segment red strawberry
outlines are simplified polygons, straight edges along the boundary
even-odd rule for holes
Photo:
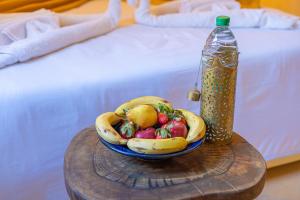
[[[187,123],[185,119],[181,117],[179,118],[177,118],[173,119],[179,122],[181,122],[186,125],[187,125]]]
[[[169,123],[167,124],[165,124],[160,128],[164,129],[168,129],[168,127]]]
[[[156,139],[162,139],[171,138],[171,135],[168,129],[164,128],[161,128],[157,129],[155,133],[156,135]]]
[[[144,130],[137,131],[135,135],[135,138],[139,138],[150,139],[155,139],[156,137],[155,133],[156,131],[155,129],[151,127],[152,128],[148,128]]]
[[[169,120],[168,116],[166,115],[168,114],[162,113],[158,113],[158,121],[160,125],[166,124]]]
[[[120,133],[121,137],[126,139],[133,138],[136,130],[136,127],[133,122],[128,121],[124,121],[120,127]]]
[[[165,139],[161,137],[163,136],[159,135],[156,135],[156,139],[161,139]]]
[[[182,137],[186,138],[187,134],[187,128],[185,124],[183,123],[185,122],[173,120],[167,124],[162,127],[165,128],[170,131],[172,137]]]

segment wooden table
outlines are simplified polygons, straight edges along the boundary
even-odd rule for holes
[[[224,200],[244,200],[253,199],[259,195],[263,188],[265,180],[266,167],[265,162],[259,152],[245,140],[241,136],[234,134],[233,140],[232,144],[228,145],[219,146],[211,144],[205,144],[193,152],[187,155],[163,161],[154,161],[150,162],[124,156],[110,150],[99,141],[96,132],[95,128],[88,128],[79,133],[72,141],[67,150],[65,156],[64,166],[65,184],[69,195],[72,200],[86,199],[90,200],[115,199],[143,199],[147,200],[156,199],[170,200],[183,199]]]

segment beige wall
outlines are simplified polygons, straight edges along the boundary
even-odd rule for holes
[[[36,10],[41,8],[45,8],[53,10],[57,12],[59,12],[67,10],[72,8],[77,7],[86,2],[90,0],[0,0],[0,13],[22,12],[28,12]]]
[[[260,0],[260,6],[263,7],[267,7],[276,8],[284,11],[293,14],[300,16],[300,0]]]
[[[259,0],[237,0],[242,4],[240,5],[244,8],[258,8],[260,4]]]

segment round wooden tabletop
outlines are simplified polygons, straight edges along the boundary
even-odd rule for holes
[[[266,167],[265,162],[259,152],[245,140],[241,136],[234,134],[232,143],[228,145],[224,145],[204,144],[192,153],[183,156],[162,161],[145,161],[121,155],[110,150],[101,143],[94,128],[88,128],[79,133],[72,141],[67,150],[65,155],[64,168],[65,182],[68,193],[72,200],[84,199],[88,200],[105,199],[143,199],[147,200],[156,199],[190,199],[225,200],[242,199],[244,200],[253,199],[259,195],[263,188],[265,180]]]

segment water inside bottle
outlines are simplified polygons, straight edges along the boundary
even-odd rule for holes
[[[207,126],[206,141],[216,143],[231,143],[233,124],[235,95],[236,79],[238,60],[238,49],[236,40],[232,32],[229,28],[229,19],[227,16],[227,25],[217,26],[211,33],[208,38],[202,53],[202,95],[201,114]]]
[[[237,42],[232,32],[228,27],[229,26],[217,26],[211,33],[208,38],[205,45],[203,52],[203,66],[206,67],[212,66],[214,59],[218,59],[218,63],[219,61],[221,63],[223,67],[237,67],[238,55],[238,53]]]

